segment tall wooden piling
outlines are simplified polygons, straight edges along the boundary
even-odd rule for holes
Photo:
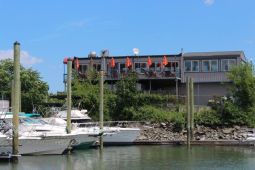
[[[14,80],[12,80],[11,85],[11,112],[14,113]]]
[[[190,126],[191,128],[190,121],[190,109],[191,111],[190,106],[190,82],[189,84],[190,80],[189,77],[186,77],[186,109],[187,115],[186,113],[187,117],[186,115],[187,119],[187,145],[190,146]]]
[[[176,84],[176,90],[175,88],[176,92],[176,102],[177,104],[179,99],[177,98],[179,98],[178,95],[179,97],[178,91],[179,93],[178,86],[178,78],[177,77],[175,78]]]
[[[102,133],[103,129],[103,115],[104,99],[104,78],[105,62],[105,54],[106,56],[108,51],[103,50],[105,51],[102,51],[101,62],[100,79],[100,94],[99,99],[100,97],[99,115],[99,120],[100,130]],[[103,147],[103,137],[101,134],[100,139],[100,148],[102,151]]]
[[[70,58],[68,59],[67,68],[67,125],[66,129],[67,133],[71,133],[71,107],[72,103],[71,98],[71,83],[72,79],[71,81],[72,77],[72,59]]]
[[[190,107],[190,136],[191,140],[193,140],[194,122],[194,89],[193,80],[191,77],[189,82],[190,86],[189,84],[190,91],[189,89],[190,95],[189,94],[190,99],[190,103],[189,101]]]
[[[14,45],[14,85],[13,89],[14,89],[13,95],[14,99],[12,99],[13,101],[13,121],[12,119],[13,127],[13,144],[12,149],[13,149],[12,153],[14,157],[15,160],[19,160],[17,156],[19,152],[19,142],[18,138],[19,134],[18,135],[19,117],[18,117],[20,106],[20,44],[19,42],[15,42]]]

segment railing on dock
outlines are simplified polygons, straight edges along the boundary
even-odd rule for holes
[[[133,124],[132,125],[132,127],[138,127],[139,124],[144,124],[147,122],[145,121],[104,121],[104,126],[113,127],[113,126],[117,127],[115,126],[120,127],[130,127],[129,125]],[[78,123],[76,124],[80,127],[86,127],[99,126],[99,122],[87,122],[85,123]]]

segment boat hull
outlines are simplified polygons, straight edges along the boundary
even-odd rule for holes
[[[72,132],[72,133],[76,134],[76,136],[74,142],[72,144],[73,149],[86,149],[88,148],[96,142],[98,138],[99,132],[90,132],[89,134],[88,129],[79,129]]]
[[[103,136],[103,140],[104,144],[109,145],[124,145],[131,144],[136,140],[140,133],[140,129],[138,128],[119,128],[109,127],[108,129],[113,131],[113,132],[108,132],[106,131]],[[114,130],[115,130],[116,130],[115,133]]]
[[[22,155],[53,155],[51,154],[58,155],[64,153],[65,150],[68,149],[72,142],[74,138],[72,134],[68,136],[59,136],[35,137],[20,137],[19,140],[19,154]],[[6,153],[4,154],[12,153],[12,138],[7,139],[3,141],[0,145],[0,153]]]

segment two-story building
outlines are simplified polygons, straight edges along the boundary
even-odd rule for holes
[[[148,92],[165,93],[178,96],[185,96],[186,91],[185,89],[186,77],[192,77],[194,82],[194,88],[195,104],[200,105],[206,105],[209,99],[213,98],[215,96],[221,96],[228,95],[228,89],[231,83],[227,77],[227,73],[233,65],[236,65],[245,62],[245,54],[241,51],[226,51],[222,52],[200,52],[182,53],[174,55],[153,55],[131,56],[106,56],[104,61],[105,75],[105,81],[114,86],[115,82],[119,80],[124,76],[131,72],[136,72],[138,79],[137,89]],[[102,57],[99,57],[90,55],[87,57],[74,57],[73,66],[78,72],[80,76],[86,78],[89,68],[99,71],[101,70]]]

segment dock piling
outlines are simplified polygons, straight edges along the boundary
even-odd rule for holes
[[[19,134],[18,135],[19,129],[18,130],[19,122],[19,117],[18,117],[20,106],[20,84],[20,43],[16,41],[14,44],[14,76],[13,95],[14,99],[12,99],[13,101],[13,121],[12,119],[13,127],[13,144],[12,149],[13,161],[18,161],[18,157],[17,156],[19,153],[19,142],[18,138]]]
[[[190,96],[190,103],[189,101],[190,105],[190,137],[192,141],[194,137],[193,135],[195,134],[193,134],[194,132],[193,133],[194,129],[194,89],[193,80],[191,77],[189,82],[190,84],[189,88],[190,88],[189,92],[190,92],[189,98]]]
[[[190,144],[190,136],[191,138],[190,133],[190,128],[191,130],[190,126],[191,128],[190,121],[190,109],[191,111],[190,106],[190,82],[189,84],[190,80],[189,77],[186,77],[186,111],[187,115],[186,113],[187,117],[186,115],[187,121],[187,144],[189,148]]]
[[[71,86],[72,70],[72,59],[70,58],[68,58],[67,69],[67,125],[66,130],[68,134],[71,133],[71,107],[72,103],[71,98]]]
[[[105,63],[105,57],[108,56],[109,53],[108,50],[103,50],[101,56],[101,62],[100,79],[100,97],[99,95],[100,100],[99,113],[99,118],[100,130],[102,133],[103,129],[103,115],[104,99],[104,79]],[[100,138],[100,148],[102,151],[103,147],[103,135],[101,135]]]

